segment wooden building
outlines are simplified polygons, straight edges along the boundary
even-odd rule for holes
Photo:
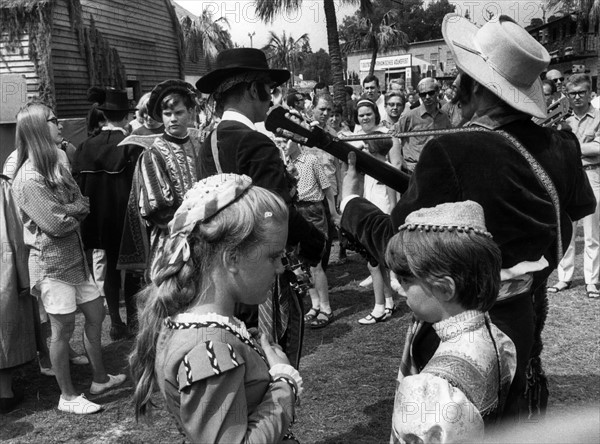
[[[2,88],[0,126],[2,141],[0,148],[0,166],[12,148],[15,112],[29,97],[38,96],[55,106],[58,117],[65,120],[63,133],[75,144],[85,136],[80,120],[85,118],[90,106],[85,94],[90,86],[109,86],[127,89],[132,106],[146,92],[150,91],[157,83],[168,79],[185,77],[186,70],[195,74],[202,70],[203,61],[185,63],[183,40],[178,17],[170,0],[0,0],[0,77]]]
[[[86,100],[86,91],[91,86],[110,86],[130,89],[130,100],[135,100],[159,82],[171,78],[183,78],[184,62],[182,58],[182,44],[177,17],[169,0],[93,0],[0,0],[1,13],[0,74],[25,74],[28,93],[33,95],[37,94],[55,104],[58,115],[62,118],[83,117],[89,108],[89,104]]]
[[[575,72],[584,72],[591,76],[592,82],[592,89],[600,92],[598,81],[600,66],[599,53],[600,49],[599,28],[599,23],[579,22],[579,18],[577,13],[549,17],[548,22],[526,27],[530,34],[546,47],[551,57],[549,69],[558,69],[563,75],[568,76]]]

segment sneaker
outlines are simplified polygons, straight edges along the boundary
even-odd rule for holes
[[[370,277],[369,275],[366,279],[359,283],[359,286],[365,288],[372,286],[373,282],[371,275]]]
[[[104,383],[100,383],[92,382],[90,389],[90,393],[95,395],[103,393],[106,391],[116,387],[122,384],[126,379],[126,374],[112,375],[108,374],[109,380]]]
[[[102,406],[98,404],[92,402],[87,399],[84,394],[82,394],[74,399],[69,401],[65,399],[61,395],[58,406],[59,410],[64,412],[78,414],[90,414],[95,413],[102,409]]]
[[[72,357],[70,358],[70,362],[75,365],[85,365],[89,364],[89,359],[84,355],[77,355],[79,356]]]

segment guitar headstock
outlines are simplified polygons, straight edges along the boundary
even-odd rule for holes
[[[265,121],[265,128],[278,136],[289,138],[300,144],[308,146],[315,146],[322,135],[322,129],[319,133],[319,128],[309,129],[304,127],[291,119],[291,114],[288,110],[281,106],[277,106],[270,110]]]

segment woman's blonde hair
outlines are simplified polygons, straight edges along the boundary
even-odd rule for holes
[[[171,256],[166,254],[159,257],[153,282],[138,295],[138,305],[144,305],[140,317],[139,331],[134,349],[130,357],[130,366],[133,380],[136,384],[133,400],[135,407],[136,419],[147,414],[151,403],[151,395],[157,387],[155,371],[156,347],[159,334],[165,318],[181,313],[201,302],[204,294],[211,284],[207,278],[213,268],[222,263],[221,258],[234,252],[242,253],[255,246],[268,242],[273,224],[287,224],[288,210],[284,201],[277,195],[263,188],[252,186],[241,197],[209,219],[197,224],[187,239],[191,254],[186,262],[180,254],[173,264]],[[172,243],[178,240],[169,238],[163,251],[167,252],[172,251]]]
[[[16,132],[16,138],[15,143],[17,151],[17,159],[16,172],[20,169],[28,158],[38,172],[43,176],[47,186],[53,190],[62,185],[70,190],[76,185],[67,170],[59,161],[58,150],[48,127],[48,120],[53,113],[49,107],[40,103],[30,103],[21,109],[17,115]]]

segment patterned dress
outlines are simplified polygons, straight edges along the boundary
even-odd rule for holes
[[[282,441],[293,420],[295,396],[293,385],[271,375],[264,353],[251,336],[242,322],[212,313],[203,315],[184,313],[167,319],[157,341],[155,371],[160,391],[166,401],[167,409],[172,413],[190,441],[200,443],[278,443]]]
[[[410,327],[398,379],[392,423],[391,444],[408,442],[411,435],[415,435],[425,442],[430,442],[437,435],[440,443],[465,442],[482,442],[485,424],[493,423],[502,408],[516,369],[516,351],[513,342],[491,322],[488,315],[475,310],[469,310],[432,325],[441,341],[433,357],[419,373],[411,358],[412,353],[411,340],[420,324],[416,323]]]

